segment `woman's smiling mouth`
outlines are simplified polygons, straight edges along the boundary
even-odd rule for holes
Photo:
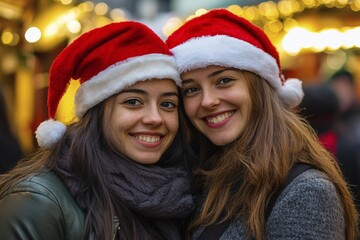
[[[160,141],[161,137],[157,135],[156,136],[152,135],[134,135],[135,138],[140,141],[148,143],[155,143]]]
[[[221,122],[227,119],[232,116],[235,112],[236,111],[230,111],[228,112],[222,113],[216,116],[209,117],[205,118],[206,122],[212,124],[216,124]]]

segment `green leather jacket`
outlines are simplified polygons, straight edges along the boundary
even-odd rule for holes
[[[0,233],[1,239],[11,240],[16,239],[57,240],[82,239],[83,235],[85,220],[85,214],[79,207],[67,189],[57,175],[50,171],[33,175],[20,182],[15,186],[4,194],[0,199]]]

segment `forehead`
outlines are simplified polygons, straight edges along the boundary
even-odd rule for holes
[[[148,79],[150,80],[139,81],[132,85],[129,86],[124,90],[129,89],[138,89],[136,88],[143,89],[147,89],[147,91],[166,90],[172,91],[176,91],[177,87],[175,82],[173,80],[169,79]]]
[[[189,78],[195,77],[198,76],[210,76],[212,73],[220,71],[227,69],[228,69],[227,67],[211,65],[204,68],[195,69],[193,70],[182,73],[181,76],[182,80]]]

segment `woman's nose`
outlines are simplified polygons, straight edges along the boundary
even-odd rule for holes
[[[153,107],[149,107],[148,110],[145,115],[143,119],[143,122],[146,124],[154,125],[158,125],[162,124],[164,120],[162,115],[160,113],[158,108],[151,106]]]
[[[210,109],[215,107],[220,104],[220,100],[216,93],[215,93],[211,91],[203,91],[203,97],[201,102],[201,106],[205,108],[209,108]]]

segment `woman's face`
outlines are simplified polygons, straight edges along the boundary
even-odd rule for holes
[[[169,79],[152,79],[150,80],[138,82],[122,91],[115,98],[115,103],[111,101],[107,102],[105,108],[104,121],[107,137],[114,148],[118,151],[135,161],[142,164],[152,164],[156,163],[171,144],[174,139],[178,129],[178,102],[179,100],[177,87],[173,81]]]
[[[250,112],[251,100],[246,81],[241,71],[234,69],[217,66],[209,66],[203,69],[198,69],[181,74],[183,87],[184,105],[185,111],[187,115],[196,128],[201,132],[215,145],[222,146],[229,144],[239,138],[243,131],[248,121]]]

